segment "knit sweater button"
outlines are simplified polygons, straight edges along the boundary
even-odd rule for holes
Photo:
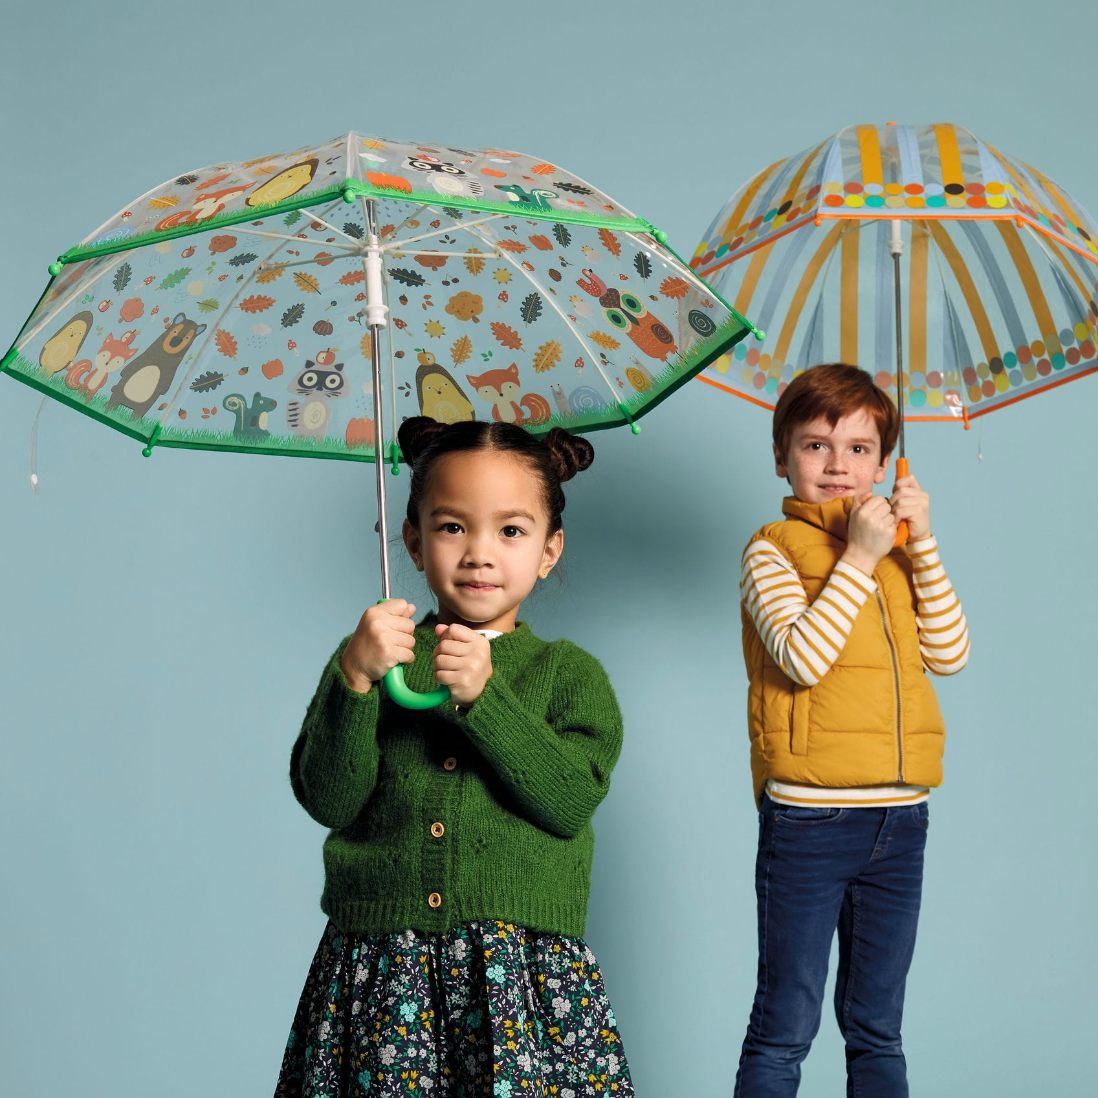
[[[445,833],[445,826],[440,822],[436,822],[431,825],[430,830],[432,836],[436,838],[441,838]]]
[[[453,757],[448,757],[443,763],[443,768],[448,771],[452,771],[456,769],[457,765],[457,759]]]
[[[428,898],[428,903],[430,907],[436,909],[440,907],[442,903],[442,898],[440,894],[436,892],[432,892]]]

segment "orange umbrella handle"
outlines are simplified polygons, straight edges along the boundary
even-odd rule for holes
[[[908,524],[905,520],[901,520],[897,526],[894,542],[894,548],[901,546],[907,542],[909,537],[909,529]],[[906,457],[899,457],[896,462],[896,474],[897,478],[909,475],[909,465]]]

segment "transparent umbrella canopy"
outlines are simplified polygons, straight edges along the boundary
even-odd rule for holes
[[[375,462],[383,597],[389,597],[384,462],[396,473],[401,454],[392,436],[401,419],[424,414],[442,422],[492,418],[541,434],[556,426],[579,432],[629,426],[754,329],[669,248],[663,233],[585,181],[550,162],[515,152],[399,142],[352,132],[322,144],[187,172],[138,197],[50,266],[51,281],[0,366],[5,373],[141,442],[146,457],[158,448],[177,447]]]

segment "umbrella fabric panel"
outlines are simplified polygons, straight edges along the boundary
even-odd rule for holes
[[[183,173],[131,202],[67,254],[72,259],[100,249],[158,241],[168,236],[229,225],[272,210],[287,212],[291,206],[311,205],[352,186],[359,192],[377,196],[398,195],[422,201],[447,200],[459,206],[537,211],[617,227],[643,228],[647,224],[585,181],[554,164],[520,153],[494,149],[463,149],[439,145],[419,145],[351,132],[324,143],[237,162],[224,162]]]
[[[705,275],[797,227],[832,218],[926,218],[989,220],[1019,218],[1063,245],[1098,263],[1098,223],[1055,181],[1027,164],[986,144],[962,127],[944,123],[927,125],[863,125],[848,127],[818,145],[768,166],[740,189],[713,220],[690,263]]]
[[[1098,267],[1045,235],[1011,222],[928,221],[905,222],[901,283],[905,368],[905,411],[910,418],[961,418],[987,411],[1098,367],[1095,345],[1098,331]],[[895,350],[893,276],[888,220],[826,221],[779,238],[708,276],[717,290],[768,333],[764,344],[738,347],[704,372],[704,379],[771,407],[797,372],[820,361],[849,361],[870,370],[884,389],[893,388]]]
[[[375,418],[370,385],[370,336],[365,320],[366,199],[345,202],[341,196],[315,206],[193,232],[64,266],[19,335],[5,368],[41,389],[129,433],[169,444],[372,460]],[[417,413],[443,419],[492,418],[542,430],[558,425],[577,430],[610,426],[640,415],[746,333],[741,321],[650,235],[386,198],[373,201],[385,262],[389,322],[382,349],[392,424]]]

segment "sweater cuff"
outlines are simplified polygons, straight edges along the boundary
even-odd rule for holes
[[[936,538],[932,533],[926,537],[909,541],[904,543],[904,547],[905,551],[909,557],[924,556],[937,552],[938,548]]]
[[[523,707],[509,686],[494,673],[488,680],[481,694],[469,708],[452,707],[452,713],[458,724],[468,731],[473,739],[484,738],[496,743],[511,739],[517,745],[519,739],[524,739],[521,731],[530,723],[530,715]]]
[[[367,694],[357,692],[350,686],[341,666],[341,657],[351,638],[349,636],[340,644],[328,665],[318,692],[318,699],[324,711],[326,720],[341,730],[360,727],[365,723],[376,724],[379,693],[379,684],[375,683]]]

